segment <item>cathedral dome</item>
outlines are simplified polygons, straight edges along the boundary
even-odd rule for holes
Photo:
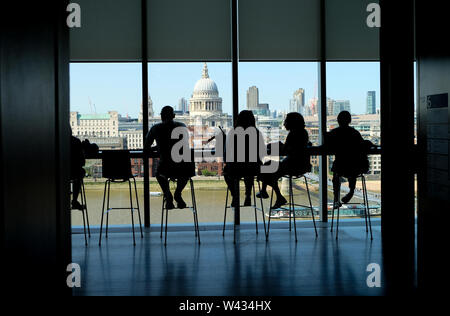
[[[207,69],[207,65],[205,62],[204,67],[202,73],[202,79],[198,80],[194,87],[193,95],[196,96],[218,96],[219,94],[218,89],[216,84],[213,80],[209,78],[208,67]]]
[[[205,62],[202,72],[202,78],[195,83],[194,89],[189,105],[189,110],[190,116],[199,116],[222,115],[222,98],[219,97],[218,89],[216,84],[213,80],[209,78],[208,68]]]

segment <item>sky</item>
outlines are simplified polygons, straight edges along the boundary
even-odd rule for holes
[[[72,63],[70,67],[70,93],[71,111],[77,111],[84,114],[95,113],[103,113],[114,110],[123,115],[137,117],[140,110],[142,85],[141,78],[141,63]],[[318,64],[313,62],[241,62],[239,66],[239,110],[246,109],[246,91],[251,86],[258,86],[260,103],[268,103],[271,110],[288,111],[289,102],[295,90],[301,88],[305,89],[305,102],[318,95]],[[354,114],[365,113],[367,91],[376,90],[377,109],[379,106],[379,62],[335,62],[327,64],[327,97],[337,100],[349,100]],[[149,63],[149,93],[153,101],[154,110],[157,114],[164,105],[171,105],[177,108],[179,99],[183,97],[189,100],[196,82],[201,78],[203,63]],[[232,114],[232,72],[230,63],[210,63],[208,65],[210,78],[215,81],[219,91],[219,95],[223,100],[223,111]]]

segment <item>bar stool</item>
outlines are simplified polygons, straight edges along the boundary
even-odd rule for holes
[[[364,174],[359,174],[356,179],[361,178],[362,184],[363,194],[363,198],[364,212],[366,229],[366,233],[370,231],[371,240],[373,240],[373,237],[371,223],[369,206],[367,190],[365,177]],[[340,207],[337,207],[337,212],[336,233],[336,240],[338,239],[339,227],[339,221]],[[332,219],[331,232],[333,232],[333,228],[335,208],[335,204],[333,202]],[[344,203],[346,204],[361,205],[361,203]]]
[[[84,233],[85,243],[86,247],[88,244],[87,237],[91,238],[90,228],[89,221],[88,211],[84,182],[82,178],[81,181],[81,188],[80,192],[81,200],[81,204],[83,208],[82,210],[74,209],[71,210],[81,211],[83,220],[83,227]],[[70,182],[72,186],[73,187],[73,186],[74,179],[71,179]],[[73,188],[72,188],[71,194],[73,194]],[[87,234],[86,231],[86,225],[87,227]]]
[[[255,181],[259,184],[258,185],[259,193],[261,190],[260,183],[257,179],[255,176],[252,188],[253,190],[253,204],[247,207],[251,207],[254,208],[255,218],[256,233],[258,236],[258,230],[257,211],[261,211],[263,220],[264,228],[264,232],[266,235],[266,229],[265,216],[264,209],[263,200],[261,197],[260,200],[261,208],[258,208],[256,204]],[[231,208],[233,209],[235,208],[230,205],[228,205],[228,200],[230,191],[228,187],[227,188],[226,198],[225,205],[224,215],[223,234],[222,234],[224,238],[225,234],[226,220],[227,214],[227,209]],[[233,227],[233,234],[234,232],[233,242],[236,243],[236,225],[234,222]],[[247,206],[245,206],[241,205],[240,208],[245,207]]]
[[[194,184],[192,178],[190,175],[189,180],[191,195],[191,201],[192,205],[185,208],[191,210],[193,214],[195,237],[198,241],[198,244],[201,244],[200,237],[198,220],[198,216]],[[168,223],[169,211],[166,206],[166,198],[163,194],[163,199],[161,217],[161,231],[160,238],[163,239],[164,215],[165,212],[165,221],[164,238],[165,236],[164,242],[164,246],[168,246],[167,245]],[[169,179],[170,182],[176,183],[177,179],[171,176]]]
[[[289,231],[292,231],[291,219],[292,215],[294,220],[295,242],[299,241],[297,238],[296,221],[295,210],[295,206],[305,207],[310,209],[316,238],[318,237],[313,208],[311,200],[309,188],[307,179],[305,174],[300,175],[286,175],[282,178],[288,178],[289,182],[289,194],[288,207],[281,207],[280,209],[289,211]],[[304,179],[308,197],[309,201],[309,206],[306,205],[296,204],[294,200],[293,187],[293,179],[300,179],[300,177]],[[267,242],[268,241],[270,229],[271,216],[273,196],[273,190],[272,190],[270,203],[271,207],[269,214],[269,220],[267,233],[266,238]]]
[[[101,246],[104,213],[106,213],[106,238],[108,238],[109,212],[112,210],[130,210],[131,214],[133,238],[133,245],[136,245],[135,237],[134,216],[133,212],[137,210],[140,228],[141,238],[143,238],[143,234],[138,197],[135,177],[131,173],[131,164],[129,151],[125,150],[113,150],[109,151],[103,151],[102,168],[102,176],[107,179],[105,183],[101,221],[99,244]],[[111,183],[123,183],[128,182],[129,189],[130,207],[128,208],[121,207],[117,208],[110,207],[110,187]],[[130,179],[133,179],[135,192],[136,204],[136,208],[133,207],[133,199]],[[105,209],[105,198],[106,200],[106,212]]]

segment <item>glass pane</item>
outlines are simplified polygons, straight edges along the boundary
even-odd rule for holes
[[[150,63],[149,68],[149,92],[153,101],[154,116],[150,118],[150,127],[161,122],[160,112],[163,107],[169,105],[175,109],[175,121],[182,122],[188,127],[190,134],[190,145],[197,151],[215,149],[216,140],[211,138],[220,133],[221,128],[225,133],[232,125],[232,96],[231,63],[225,63],[215,62],[213,63]],[[226,187],[223,177],[223,157],[197,159],[195,165],[194,187],[197,202],[199,222],[204,223],[217,223],[223,221],[226,192]],[[150,199],[151,219],[152,223],[159,223],[161,217],[162,191],[155,177],[158,162],[156,160],[150,174]],[[188,209],[173,211],[169,218],[169,224],[192,224],[193,219],[192,214]],[[184,190],[182,196],[188,206],[192,203],[189,183]],[[173,195],[175,187],[171,182],[171,191]],[[228,218],[232,220],[232,214],[230,210]]]
[[[88,206],[89,221],[90,225],[100,225],[105,181],[103,177],[102,159],[95,159],[95,152],[90,152],[93,148],[92,144],[96,144],[99,150],[142,150],[143,146],[142,115],[142,98],[141,65],[137,63],[71,63],[70,68],[71,113],[70,122],[73,136],[86,144],[86,139],[91,145],[82,146],[87,160],[83,168],[85,172],[84,183],[86,191],[86,204],[79,195],[78,201]],[[111,188],[111,198],[110,207],[130,207],[128,183],[112,183]],[[142,159],[131,158],[131,172],[136,178],[141,215],[143,216],[143,170]],[[117,210],[110,213],[109,220],[110,225],[131,225],[131,219],[130,212]],[[72,211],[72,226],[79,226],[83,225],[81,212]],[[133,198],[134,208],[136,205],[133,183]]]
[[[255,114],[257,128],[263,133],[266,145],[279,141],[285,142],[288,133],[283,124],[287,114],[291,112],[297,112],[303,115],[310,142],[315,147],[319,144],[318,127],[319,120],[317,102],[318,98],[318,63],[312,62],[240,62],[239,67],[239,110],[250,110]],[[316,215],[318,215],[319,203],[319,190],[318,175],[319,167],[318,157],[312,156],[310,161],[312,166],[312,172],[306,173],[313,207]],[[309,202],[304,179],[294,180],[294,202],[298,204],[309,206]],[[296,215],[302,219],[312,219],[308,208],[302,207],[296,207]],[[288,178],[281,178],[278,183],[284,197],[288,200]],[[271,213],[274,220],[286,220],[289,212],[278,210]],[[264,203],[267,217],[271,199],[265,199]],[[266,157],[266,160],[279,160],[278,156]],[[272,189],[268,186],[268,194],[271,195]],[[241,196],[245,196],[243,190]]]
[[[331,131],[339,126],[337,119],[338,114],[342,111],[347,111],[351,113],[351,126],[359,132],[364,140],[371,141],[374,145],[381,146],[380,129],[380,75],[378,62],[328,62],[327,67],[327,130]],[[379,216],[381,212],[381,155],[368,155],[369,170],[365,175],[371,216]],[[341,216],[350,218],[363,216],[363,200],[362,181],[358,177],[354,194],[349,204],[345,204],[341,209]],[[329,179],[328,188],[329,216],[331,216],[333,197],[333,186],[331,181],[333,176],[331,169],[335,156],[329,156]],[[349,183],[346,178],[341,178],[341,200],[349,191]]]

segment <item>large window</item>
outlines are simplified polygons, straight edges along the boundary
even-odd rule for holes
[[[188,127],[190,135],[190,146],[198,152],[215,149],[216,141],[213,137],[221,133],[221,129],[226,133],[233,124],[232,109],[232,91],[231,64],[220,62],[194,63],[149,63],[149,91],[153,104],[153,114],[149,119],[149,127],[161,122],[160,113],[162,108],[168,105],[173,107],[176,112],[175,120],[183,123]],[[222,221],[226,194],[226,185],[223,178],[223,157],[219,156],[212,158],[196,158],[194,183],[200,222],[217,223]],[[162,198],[159,194],[162,190],[154,177],[156,168],[150,168],[150,192],[151,218],[153,223],[160,219]],[[192,213],[186,210],[173,211],[169,218],[169,223],[192,223]],[[192,202],[189,184],[183,193],[183,198],[188,205]],[[233,217],[231,215],[227,218],[231,221]],[[244,215],[243,220],[247,220]]]
[[[352,117],[352,121],[350,125],[358,131],[364,139],[370,141],[375,145],[381,145],[380,124],[380,83],[379,62],[329,62],[327,65],[327,130],[329,131],[338,127],[337,116],[341,111],[347,111],[351,113]],[[369,203],[372,215],[380,215],[381,211],[380,207],[381,201],[381,155],[369,155],[369,172],[365,175],[367,186]],[[331,167],[334,160],[334,156],[329,156],[328,172],[328,191],[329,210],[332,210],[333,194],[333,187],[331,181],[332,176]],[[345,210],[341,215],[352,217],[363,215],[361,206],[353,205],[348,206],[344,206]],[[363,199],[361,182],[358,178],[354,198],[350,201],[353,203],[362,203]],[[348,182],[341,183],[341,198],[349,191]]]
[[[72,63],[70,67],[70,86],[71,92],[70,123],[72,134],[83,142],[87,141],[98,146],[100,150],[143,150],[142,111],[142,98],[141,65],[137,63]],[[88,158],[84,167],[86,175],[84,180],[90,225],[100,225],[103,198],[104,180],[102,176],[102,159],[92,159],[87,152]],[[111,204],[115,207],[129,207],[129,197],[128,184],[124,183],[111,185]],[[143,200],[143,168],[142,159],[131,158],[132,173],[137,179],[140,206],[142,212]],[[110,218],[110,224],[115,225],[132,223],[128,212],[115,212]],[[83,225],[81,213],[72,212],[72,226]]]
[[[283,125],[286,115],[290,112],[297,112],[303,115],[306,125],[306,129],[309,135],[309,141],[315,146],[319,145],[318,71],[318,63],[314,62],[240,62],[239,67],[239,110],[251,110],[254,114],[257,122],[257,126],[264,136],[266,144],[280,141],[284,142],[288,133]],[[312,156],[311,161],[313,167],[312,171],[308,176],[312,202],[316,214],[318,214],[319,202],[318,161],[317,156]],[[310,205],[303,180],[296,180],[294,184],[294,199],[297,204]],[[309,210],[298,206],[295,213],[300,219],[311,219]],[[288,212],[281,210],[273,210],[270,214],[274,219],[285,219],[289,217]],[[288,182],[287,178],[281,178],[279,184],[283,194],[288,198]],[[269,200],[265,200],[265,209],[268,216],[269,214]],[[265,159],[278,159],[278,157],[268,157]]]
[[[320,145],[319,120],[320,116],[318,62],[324,58],[337,62],[327,64],[327,101],[328,129],[336,127],[335,110],[351,106],[355,126],[366,138],[379,145],[379,80],[378,63],[344,62],[341,61],[378,60],[378,28],[367,27],[367,4],[378,1],[349,0],[344,9],[337,0],[318,1],[312,0],[244,0],[236,2],[229,0],[197,0],[188,2],[181,0],[114,0],[79,0],[82,11],[82,27],[71,29],[71,72],[71,125],[74,136],[97,144],[101,150],[122,149],[139,151],[143,149],[144,137],[143,123],[148,117],[149,127],[160,121],[159,114],[164,105],[175,107],[177,119],[185,123],[190,131],[192,148],[215,148],[215,140],[207,142],[222,129],[225,133],[233,124],[232,110],[250,109],[256,114],[258,127],[264,133],[266,142],[284,140],[287,134],[282,125],[286,114],[294,111],[303,114],[312,145]],[[226,188],[223,178],[223,160],[217,158],[196,162],[195,183],[199,202],[199,221],[204,222],[222,222]],[[132,158],[132,172],[138,180],[142,208],[144,199],[150,198],[151,224],[159,219],[161,191],[154,177],[158,160],[149,159],[150,191],[143,194],[144,163],[142,159]],[[101,181],[101,161],[93,159],[86,163],[86,180],[91,224],[98,224],[103,190],[96,188]],[[309,176],[314,207],[318,210],[319,200],[319,160],[317,156],[311,156],[313,169]],[[142,112],[142,66],[148,65],[148,97],[148,113]],[[380,158],[371,158],[370,187],[379,187]],[[183,223],[192,221],[189,212],[174,212],[170,223]],[[238,91],[233,91],[232,63],[238,63]],[[306,203],[303,184],[297,182],[298,199]],[[117,224],[129,224],[128,216],[116,215]],[[369,99],[376,103],[375,113],[367,115]],[[242,221],[254,221],[251,212],[242,211]],[[321,28],[321,16],[326,18],[326,28]],[[321,39],[326,39],[326,51],[321,49]],[[236,21],[237,33],[232,32],[232,22]],[[81,224],[80,220],[74,218],[73,224]],[[236,96],[240,103],[232,104]],[[142,14],[141,9],[145,6],[147,11]]]

